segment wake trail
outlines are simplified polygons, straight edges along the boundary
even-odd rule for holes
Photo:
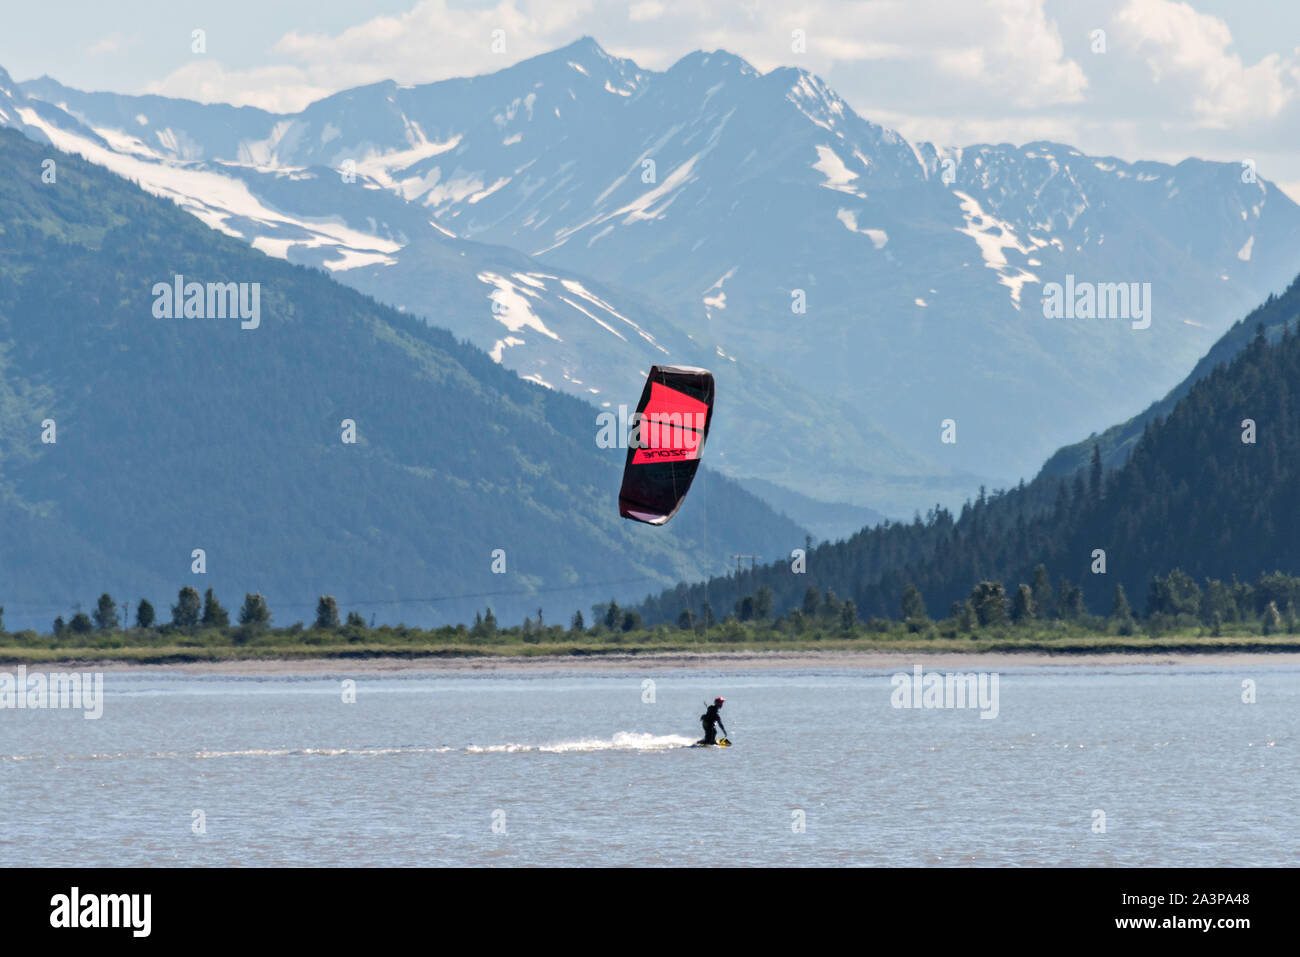
[[[590,738],[543,744],[510,743],[484,746],[470,744],[462,748],[449,746],[432,747],[412,746],[345,748],[281,748],[213,749],[75,754],[62,753],[28,754],[0,754],[0,762],[41,761],[190,759],[205,760],[226,758],[346,756],[368,757],[398,755],[459,753],[472,754],[535,752],[544,753],[576,753],[606,751],[662,751],[688,747],[695,743],[692,738],[681,735],[657,735],[639,732],[619,731],[610,739]]]
[[[693,738],[680,735],[655,735],[647,733],[619,731],[611,739],[586,738],[573,741],[539,745],[511,743],[501,745],[485,746],[471,745],[465,749],[467,753],[508,753],[532,751],[554,753],[587,752],[614,750],[631,750],[635,751],[668,750],[688,747],[695,743]]]

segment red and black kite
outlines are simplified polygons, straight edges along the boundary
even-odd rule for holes
[[[661,525],[667,522],[681,506],[697,470],[711,423],[714,401],[714,378],[708,370],[690,367],[656,365],[651,368],[633,420],[633,427],[619,499],[620,515],[646,524]]]

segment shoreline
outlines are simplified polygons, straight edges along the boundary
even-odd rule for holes
[[[620,672],[654,670],[744,671],[807,670],[893,670],[921,665],[934,670],[992,670],[1000,668],[1190,666],[1243,667],[1253,665],[1300,665],[1300,651],[1163,651],[1154,649],[1125,652],[1110,651],[1053,653],[1041,650],[1011,651],[902,651],[856,650],[659,652],[571,655],[425,657],[310,657],[254,658],[212,661],[134,662],[88,657],[25,662],[28,672],[48,668],[83,670],[89,667],[107,673],[133,673],[155,671],[195,675],[270,676],[422,672],[451,674],[460,673]],[[0,672],[17,666],[18,662],[0,664]]]

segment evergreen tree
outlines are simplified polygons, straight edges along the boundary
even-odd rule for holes
[[[974,606],[971,600],[968,599],[961,603],[960,613],[957,617],[957,627],[960,632],[965,633],[972,633],[977,625],[978,619]]]
[[[1007,621],[1007,600],[1002,582],[982,581],[972,591],[969,600],[981,627],[1003,624]]]
[[[921,594],[914,584],[908,583],[903,590],[900,608],[902,620],[921,622],[928,621],[927,611]]]
[[[205,591],[201,623],[206,628],[212,628],[223,629],[228,627],[230,623],[229,614],[217,599],[213,589],[209,588]]]
[[[1035,605],[1041,617],[1052,617],[1055,610],[1054,596],[1047,570],[1044,564],[1040,563],[1034,567],[1031,586]]]
[[[103,593],[98,600],[96,609],[93,616],[96,629],[103,631],[108,631],[118,628],[120,623],[116,603],[108,593]]]
[[[572,617],[570,629],[571,632],[585,632],[585,621],[581,611],[577,610]]]
[[[707,629],[716,625],[716,618],[711,603],[706,600],[702,606],[701,617],[703,627]]]
[[[52,627],[53,634],[57,637],[61,637],[66,632],[67,626],[62,616],[58,616],[54,621]]]
[[[496,632],[498,625],[495,615],[492,608],[486,608],[483,620],[483,626],[487,633],[492,634]]]
[[[1180,569],[1175,568],[1166,577],[1156,576],[1151,580],[1148,593],[1148,615],[1196,615],[1200,613],[1202,602],[1201,590],[1191,577]]]
[[[835,593],[832,589],[827,589],[823,601],[821,608],[821,614],[828,619],[834,619],[839,617],[841,610],[840,603]]]
[[[1263,635],[1272,635],[1281,631],[1283,623],[1281,616],[1275,602],[1270,601],[1266,607],[1262,616],[1261,629]]]
[[[1131,635],[1134,630],[1134,623],[1132,611],[1122,584],[1117,582],[1115,589],[1111,617],[1111,621],[1117,624],[1120,635]]]
[[[1074,474],[1071,493],[1071,502],[1076,521],[1086,506],[1088,501],[1086,481],[1082,469]]]
[[[1248,583],[1239,582],[1234,573],[1231,584],[1231,598],[1235,611],[1233,620],[1242,621],[1249,619],[1255,611],[1254,588]]]
[[[1065,620],[1072,621],[1078,620],[1086,614],[1086,608],[1081,588],[1062,577],[1057,586],[1057,597],[1058,617]]]
[[[802,612],[805,617],[810,618],[815,617],[818,613],[820,602],[820,595],[816,587],[809,585],[805,592],[802,604]]]
[[[75,633],[80,634],[86,634],[90,632],[94,629],[94,624],[89,616],[83,612],[79,612],[74,615],[68,627]]]
[[[240,625],[249,627],[253,629],[259,629],[269,624],[271,617],[265,597],[258,593],[246,593],[238,618]]]
[[[846,632],[852,631],[858,622],[858,618],[855,603],[851,600],[845,600],[840,608],[840,625],[842,630]]]
[[[1217,616],[1220,624],[1225,620],[1231,620],[1235,610],[1229,590],[1221,580],[1215,579],[1206,579],[1201,598],[1201,621],[1209,626]]]
[[[153,627],[156,619],[155,609],[147,599],[141,599],[137,606],[136,612],[135,627],[142,629],[149,629]]]
[[[364,618],[357,611],[352,611],[348,613],[345,623],[345,627],[349,629],[360,629],[365,630],[367,626]]]
[[[1089,485],[1089,496],[1092,501],[1101,501],[1103,490],[1103,467],[1099,443],[1094,443],[1092,451]]]
[[[678,617],[677,626],[680,630],[687,631],[693,631],[695,626],[695,614],[689,609],[683,609]]]
[[[773,591],[768,585],[762,585],[758,589],[755,595],[754,606],[754,611],[755,617],[761,620],[766,620],[771,617],[773,602]]]
[[[1032,591],[1029,585],[1021,583],[1018,587],[1012,600],[1010,615],[1012,621],[1018,623],[1024,623],[1036,617],[1036,609]]]
[[[612,631],[620,627],[623,617],[622,611],[615,600],[611,599],[607,607],[604,617],[604,624],[606,628]]]
[[[172,606],[172,622],[177,628],[193,629],[198,623],[201,609],[201,600],[198,591],[188,585],[179,590],[177,604]]]
[[[333,630],[339,628],[340,622],[338,605],[334,596],[319,596],[314,628],[325,630]]]

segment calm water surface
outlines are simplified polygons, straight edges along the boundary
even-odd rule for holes
[[[1294,665],[1204,666],[1024,667],[999,671],[999,715],[990,721],[974,710],[908,710],[892,708],[890,671],[684,671],[348,674],[343,664],[336,676],[208,677],[159,672],[108,673],[101,720],[68,711],[0,711],[0,845],[6,862],[54,866],[95,865],[1280,865],[1300,862],[1300,670]],[[728,750],[690,748],[706,698],[726,696],[724,718],[736,746]],[[342,703],[341,679],[356,679],[356,703]],[[1244,680],[1255,682],[1257,704],[1242,703]],[[654,703],[643,702],[645,678],[654,679]],[[206,833],[193,833],[194,811],[204,814]],[[1096,811],[1105,812],[1105,833],[1095,833]]]

